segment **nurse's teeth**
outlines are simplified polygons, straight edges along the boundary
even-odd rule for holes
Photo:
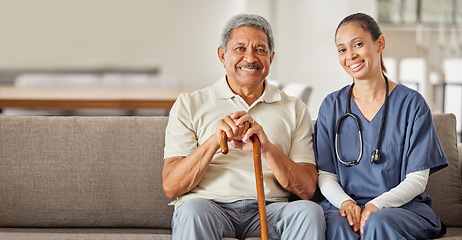
[[[360,64],[361,66],[361,63],[357,63],[355,64],[350,66],[350,68],[355,68],[359,66]]]

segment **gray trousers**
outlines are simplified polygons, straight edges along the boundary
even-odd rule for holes
[[[175,210],[172,221],[172,234],[173,240],[219,240],[226,237],[242,239],[253,237],[260,237],[260,230],[258,210],[258,204],[256,200],[245,200],[229,203],[219,203],[211,200],[200,198],[195,198],[187,201],[181,205]],[[312,240],[317,239],[325,239],[326,224],[322,208],[317,204],[311,201],[305,200],[290,202],[268,202],[266,207],[267,213],[269,237],[272,239],[295,240],[308,239]]]

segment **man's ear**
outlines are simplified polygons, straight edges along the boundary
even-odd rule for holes
[[[382,35],[380,35],[377,40],[378,44],[377,42],[378,46],[378,52],[381,53],[384,51],[385,47],[385,37]]]
[[[275,52],[273,51],[270,57],[270,64],[271,64],[274,58],[275,54]]]
[[[223,48],[222,47],[218,47],[218,56],[223,65],[224,67],[225,65],[225,52]]]

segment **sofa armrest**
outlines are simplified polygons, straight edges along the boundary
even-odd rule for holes
[[[462,180],[462,143],[458,143],[458,147],[459,159],[459,168],[461,176],[461,182]]]

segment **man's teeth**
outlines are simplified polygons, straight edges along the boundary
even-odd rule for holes
[[[350,66],[350,68],[355,68],[361,65],[362,63],[363,62],[358,62],[360,63],[357,63],[353,65]]]
[[[258,69],[250,68],[241,68],[241,70],[248,71],[255,71]]]

